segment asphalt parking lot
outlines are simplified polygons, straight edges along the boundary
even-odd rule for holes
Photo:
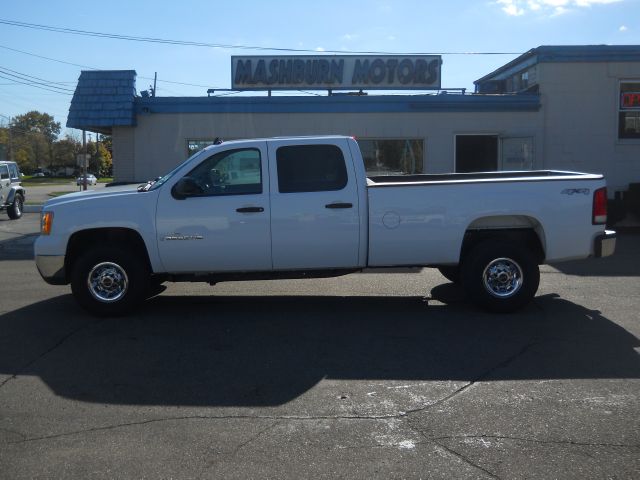
[[[535,301],[519,314],[488,315],[465,303],[461,293],[435,270],[357,274],[326,280],[171,285],[130,317],[96,320],[75,305],[68,287],[48,286],[40,279],[32,259],[32,244],[38,229],[38,214],[27,214],[17,222],[0,216],[0,478],[333,478],[640,478],[640,234],[621,234],[615,257],[542,267],[541,288]]]

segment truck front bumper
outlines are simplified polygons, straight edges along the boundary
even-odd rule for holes
[[[615,231],[609,230],[605,230],[605,232],[600,234],[595,238],[594,243],[594,256],[599,258],[609,256],[613,254],[615,250],[616,242],[617,235]]]
[[[65,263],[65,255],[36,255],[35,260],[39,273],[46,282],[53,285],[63,285],[67,283],[65,271],[64,267]]]

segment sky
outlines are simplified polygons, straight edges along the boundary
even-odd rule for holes
[[[152,84],[154,73],[158,75],[157,96],[206,96],[207,88],[231,88],[231,55],[272,55],[280,52],[239,47],[283,48],[309,50],[305,53],[374,51],[394,53],[442,53],[442,88],[473,88],[473,82],[530,49],[541,45],[640,44],[640,0],[454,0],[435,2],[425,1],[351,1],[295,2],[276,0],[268,1],[216,2],[211,0],[153,1],[113,0],[96,4],[72,0],[24,0],[6,3],[0,11],[0,21],[21,22],[43,26],[120,35],[228,45],[220,48],[154,43],[76,35],[0,23],[0,124],[6,124],[8,118],[34,110],[48,113],[63,125],[63,133],[73,133],[65,128],[71,97],[82,69],[131,69],[137,72],[137,90],[145,90]],[[19,78],[39,82],[39,87],[55,87],[56,92],[18,83]]]

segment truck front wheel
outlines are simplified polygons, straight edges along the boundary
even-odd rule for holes
[[[71,287],[73,295],[81,306],[91,313],[98,316],[114,316],[123,314],[131,310],[143,299],[146,292],[149,275],[148,266],[130,252],[119,248],[107,247],[96,247],[81,255],[75,262],[72,270]]]
[[[501,313],[507,313],[520,309],[532,300],[538,290],[540,275],[538,265],[533,254],[517,245],[510,243],[495,241],[486,241],[476,246],[465,258],[462,267],[462,280],[464,288],[473,301],[488,310]]]

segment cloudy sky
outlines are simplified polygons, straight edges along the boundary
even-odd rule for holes
[[[309,52],[342,52],[375,51],[395,53],[443,53],[442,86],[472,88],[474,81],[531,48],[541,45],[614,44],[640,44],[640,0],[451,0],[447,2],[411,1],[355,1],[291,2],[282,0],[230,2],[220,3],[202,0],[185,0],[178,2],[114,0],[98,4],[69,0],[62,2],[25,0],[7,3],[0,16],[0,120],[35,109],[53,114],[64,126],[73,88],[82,69],[135,69],[138,74],[137,89],[147,89],[156,71],[159,79],[157,95],[166,96],[205,96],[207,88],[230,88],[230,55],[273,54],[277,52],[251,47],[293,49]],[[118,36],[155,38],[223,45],[218,47],[169,44],[62,33],[58,29],[72,29]],[[16,21],[31,25],[16,26]]]

